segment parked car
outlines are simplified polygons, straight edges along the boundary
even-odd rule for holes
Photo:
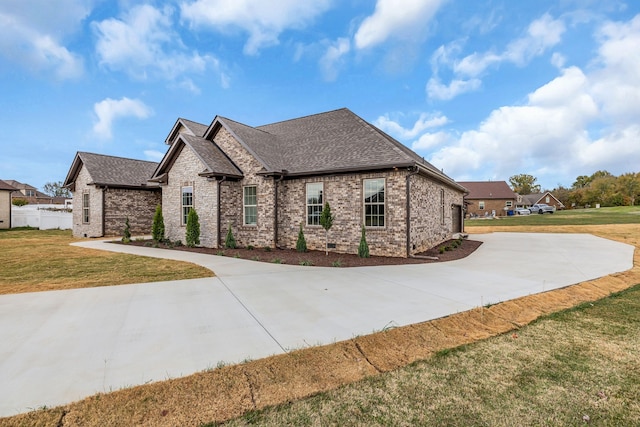
[[[550,206],[546,204],[533,204],[529,209],[531,213],[536,213],[541,214],[548,213],[552,214],[556,211],[554,206]]]
[[[528,215],[532,212],[529,211],[529,209],[523,208],[516,208],[515,211],[516,214],[519,215]]]

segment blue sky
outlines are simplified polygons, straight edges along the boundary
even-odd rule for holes
[[[254,126],[346,107],[401,141],[456,180],[506,180],[514,174],[529,173],[545,188],[572,184],[577,176],[605,169],[614,174],[640,171],[640,1],[591,0],[464,0],[318,0],[310,2],[295,0],[187,0],[142,2],[131,0],[1,0],[0,5],[0,177],[38,186],[64,179],[77,150],[159,161],[167,148],[163,142],[178,116],[209,124],[217,114]]]

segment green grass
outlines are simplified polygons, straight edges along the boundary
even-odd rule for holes
[[[195,264],[81,248],[69,245],[76,240],[68,230],[12,229],[14,230],[0,230],[0,294],[105,286],[133,283],[175,280],[212,276],[213,272]]]
[[[588,416],[590,425],[632,426],[640,423],[640,284],[631,289],[594,303],[588,303],[541,319],[518,331],[439,353],[427,360],[300,401],[250,413],[224,425],[233,426],[259,425],[264,426],[294,425],[299,426],[514,426],[537,426],[541,425],[574,426],[585,425],[584,416]]]
[[[481,219],[465,219],[465,227],[494,225],[505,226],[570,225],[593,225],[616,224],[636,224],[640,223],[640,206],[626,207],[616,207],[566,210],[558,211],[553,214],[533,214],[526,216],[517,215],[508,217],[501,217],[495,220]]]

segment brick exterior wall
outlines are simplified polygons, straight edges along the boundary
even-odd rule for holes
[[[103,190],[105,215],[104,236],[122,236],[125,225],[126,218],[130,219],[129,220],[131,235],[146,235],[151,234],[151,229],[156,206],[161,203],[161,192],[160,188],[152,190],[122,189],[108,188]]]
[[[103,237],[102,213],[103,205],[103,194],[102,189],[99,189],[92,185],[88,185],[92,180],[86,168],[83,165],[75,181],[75,190],[73,193],[73,237]],[[83,223],[83,194],[89,193],[89,223]]]
[[[199,216],[200,230],[200,241],[202,246],[209,247],[217,247],[217,183],[197,175],[204,170],[205,166],[189,147],[184,147],[178,156],[169,172],[168,183],[162,187],[162,202],[165,227],[165,237],[173,241],[180,240],[184,245],[185,241],[186,227],[182,222],[182,186],[193,186],[193,206]]]
[[[366,235],[371,255],[407,257],[406,194],[406,182],[407,170],[344,174],[306,178],[288,178],[280,181],[257,174],[264,168],[226,129],[221,128],[215,137],[215,142],[232,160],[245,176],[241,181],[228,180],[220,183],[221,207],[220,211],[221,225],[220,243],[224,246],[224,239],[229,225],[239,246],[274,247],[295,248],[299,227],[302,222],[308,249],[325,250],[325,230],[320,226],[306,226],[306,183],[323,182],[323,200],[329,202],[335,221],[329,232],[329,243],[335,244],[333,251],[340,253],[357,253],[364,218],[363,179],[385,178],[385,227],[367,229]],[[186,184],[194,186],[194,205],[200,217],[202,247],[218,247],[217,224],[217,183],[197,175],[206,167],[186,145],[178,155],[168,174],[168,184],[162,187],[162,200],[167,238],[184,241],[185,227],[181,225],[181,187]],[[451,204],[462,204],[463,194],[420,175],[411,176],[411,254],[423,251],[451,237],[452,223]],[[243,187],[255,184],[257,191],[257,225],[243,225]],[[278,205],[277,243],[275,239],[275,188],[278,188]],[[440,188],[445,190],[445,212],[443,221],[440,215],[442,208]]]
[[[429,249],[451,238],[453,227],[452,205],[463,205],[463,194],[446,186],[437,183],[421,175],[414,175],[410,177],[411,193],[410,203],[411,221],[410,246],[411,253],[418,253]]]
[[[474,204],[468,205],[467,212],[469,215],[474,214],[481,216],[485,216],[485,214],[491,215],[493,210],[495,210],[496,216],[507,216],[507,211],[504,209],[508,200],[512,202],[512,206],[508,210],[514,210],[516,206],[516,199],[484,199],[485,206],[484,210],[479,209],[479,203],[481,200],[472,199],[474,200],[468,200]]]
[[[0,229],[9,229],[11,226],[11,191],[0,190]]]

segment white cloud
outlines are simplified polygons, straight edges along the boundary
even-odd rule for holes
[[[427,93],[429,98],[449,100],[463,93],[477,90],[481,85],[480,76],[490,67],[505,62],[513,63],[518,66],[523,66],[530,62],[534,57],[541,55],[561,41],[561,37],[565,30],[565,26],[561,19],[553,19],[550,15],[546,14],[530,24],[525,35],[509,43],[503,52],[488,51],[480,53],[475,52],[458,60],[453,57],[461,51],[461,42],[457,41],[446,46],[440,46],[434,53],[431,60],[434,76],[427,82]],[[452,69],[454,75],[449,84],[442,83],[439,77],[439,71],[442,66]],[[560,59],[556,55],[554,60],[557,64]]]
[[[426,90],[428,97],[432,99],[449,100],[461,94],[468,92],[477,90],[481,85],[481,80],[475,78],[467,80],[455,79],[451,81],[448,85],[444,84],[436,77],[431,77],[427,83]]]
[[[601,26],[597,33],[599,43],[596,56],[591,62],[587,72],[575,66],[562,69],[560,75],[528,95],[526,105],[501,107],[495,110],[476,128],[457,135],[448,133],[453,142],[445,146],[439,145],[436,136],[426,133],[425,144],[414,143],[414,149],[431,150],[430,161],[457,179],[505,179],[516,173],[531,173],[547,186],[555,186],[560,178],[567,186],[579,175],[589,174],[605,168],[615,175],[637,170],[640,163],[640,128],[637,119],[640,115],[640,53],[636,47],[640,45],[640,14],[627,22],[610,22]]]
[[[151,76],[172,80],[186,73],[203,73],[208,67],[220,72],[220,62],[215,58],[208,55],[203,56],[196,52],[187,52],[179,36],[172,28],[173,23],[172,19],[173,11],[170,7],[158,9],[150,5],[140,5],[129,10],[121,19],[111,18],[93,24],[93,28],[98,38],[96,48],[100,63],[112,70],[124,71],[133,77],[139,79],[145,79]],[[192,90],[198,90],[194,85]]]
[[[414,138],[421,134],[427,130],[437,127],[441,127],[449,122],[448,118],[440,113],[434,114],[421,113],[417,121],[413,124],[412,128],[405,128],[395,120],[391,119],[389,115],[380,116],[375,120],[374,125],[386,132],[397,138],[405,140]]]
[[[433,133],[426,133],[422,135],[419,139],[413,142],[411,146],[412,150],[430,150],[438,146],[442,146],[452,142],[452,136],[448,133],[444,131],[441,131]]]
[[[350,51],[351,47],[349,39],[345,38],[339,38],[336,42],[331,44],[327,49],[325,53],[320,59],[320,63],[325,80],[332,81],[337,78],[338,70],[339,67],[343,61],[343,57]]]
[[[60,80],[79,77],[83,72],[83,61],[81,56],[68,50],[63,43],[66,37],[78,30],[80,24],[90,13],[93,1],[71,0],[62,0],[55,2],[43,2],[35,0],[6,0],[0,3],[0,54],[34,72],[42,72],[51,71],[56,78]]]
[[[113,122],[117,119],[129,117],[134,117],[140,119],[148,118],[152,114],[152,110],[141,101],[136,99],[131,99],[124,97],[119,100],[108,98],[94,104],[94,111],[97,117],[97,121],[93,127],[94,134],[103,139],[110,139],[112,136],[112,130]]]
[[[363,21],[356,33],[354,38],[356,48],[361,49],[369,48],[384,42],[388,39],[394,37],[404,38],[408,36],[415,38],[417,34],[423,31],[427,24],[431,20],[442,4],[444,0],[405,0],[400,4],[394,0],[377,0],[374,13]]]
[[[331,0],[304,1],[294,0],[280,0],[276,2],[269,2],[261,0],[237,0],[233,1],[219,0],[197,0],[182,2],[180,6],[182,19],[188,21],[193,25],[210,27],[221,32],[235,31],[240,30],[250,35],[244,47],[244,53],[252,55],[257,54],[260,49],[279,44],[279,35],[286,30],[304,28],[309,22],[329,9]]]

